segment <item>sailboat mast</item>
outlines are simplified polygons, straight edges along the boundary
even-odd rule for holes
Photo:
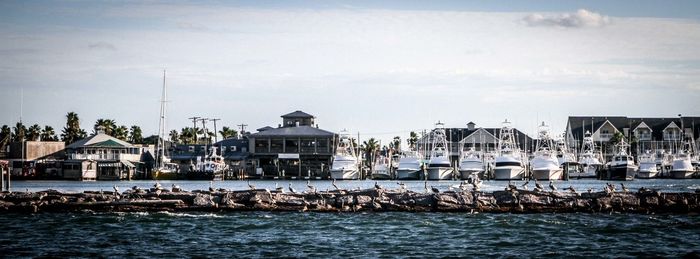
[[[157,163],[158,167],[163,167],[165,144],[164,138],[165,132],[165,128],[166,118],[165,116],[167,96],[166,83],[166,72],[164,69],[163,74],[163,83],[161,100],[159,125],[158,140],[157,145],[156,152],[158,152],[157,159]]]

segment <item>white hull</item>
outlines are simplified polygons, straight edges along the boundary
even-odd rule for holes
[[[385,171],[382,171],[378,172],[374,172],[371,174],[371,178],[374,180],[389,180],[391,179],[391,175],[387,172]]]
[[[670,172],[671,178],[676,179],[687,179],[692,178],[695,172],[694,171],[686,170],[681,170],[679,171],[673,170]]]
[[[636,178],[643,179],[650,179],[658,177],[659,172],[657,171],[645,171],[641,170],[637,172]]]
[[[396,172],[396,176],[398,180],[419,180],[421,179],[422,171],[419,169],[397,169]]]
[[[582,171],[572,172],[569,177],[570,179],[585,178],[596,178],[597,176],[597,167],[595,166],[584,166]]]
[[[359,171],[357,170],[337,169],[333,169],[329,172],[331,173],[331,177],[332,179],[343,180],[355,180],[359,179]]]
[[[450,167],[433,167],[427,169],[428,173],[428,180],[452,180],[453,178],[453,169]]]
[[[483,169],[473,168],[468,168],[466,169],[459,169],[460,177],[461,180],[465,180],[470,179],[470,176],[475,173],[477,173],[481,177],[484,171]]]
[[[506,166],[502,167],[496,167],[494,170],[494,179],[497,180],[520,180],[523,178],[524,174],[524,168],[520,166]]]
[[[562,179],[563,171],[564,170],[560,168],[558,169],[533,169],[532,173],[532,177],[533,179],[542,180],[558,180]]]

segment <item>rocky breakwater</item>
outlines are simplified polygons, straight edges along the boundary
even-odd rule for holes
[[[481,192],[472,190],[440,192],[419,192],[378,188],[361,190],[308,191],[303,193],[297,193],[259,189],[232,191],[222,189],[206,191],[197,190],[193,191],[158,189],[146,190],[129,190],[121,193],[114,191],[88,191],[81,193],[64,193],[52,190],[33,192],[24,192],[0,193],[0,212],[78,212],[83,211],[106,212],[181,211],[304,211],[327,212],[395,211],[416,212],[549,213],[561,213],[582,212],[593,213],[606,212],[651,213],[700,213],[700,192],[667,193],[646,189],[627,192],[587,192],[583,193],[548,191],[511,190],[491,192]]]

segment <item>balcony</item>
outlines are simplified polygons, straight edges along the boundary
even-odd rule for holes
[[[641,134],[637,134],[637,136],[638,140],[643,141],[647,141],[652,140],[652,135],[649,133],[639,133]]]
[[[119,153],[115,154],[90,154],[75,153],[71,154],[68,154],[68,159],[77,160],[85,160],[108,161],[125,160],[134,161],[140,161],[140,154],[123,154]]]
[[[601,133],[600,132],[599,137],[601,141],[606,141],[610,140],[613,136],[615,134],[611,133]]]

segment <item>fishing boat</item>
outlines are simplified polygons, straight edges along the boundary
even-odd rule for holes
[[[163,73],[163,83],[161,100],[159,126],[158,139],[156,144],[155,155],[155,168],[151,177],[155,180],[175,180],[181,178],[178,165],[175,163],[171,163],[169,158],[166,156],[167,150],[165,143],[166,119],[167,87],[166,89],[166,75],[164,70]]]
[[[398,165],[396,169],[396,178],[399,180],[421,180],[422,168],[423,164],[421,159],[421,155],[417,151],[411,150],[409,151],[405,151],[399,161]]]
[[[673,157],[670,153],[663,149],[656,149],[655,152],[655,162],[657,166],[658,169],[659,167],[659,177],[669,177],[670,171],[672,167]]]
[[[683,148],[678,151],[674,157],[672,164],[672,168],[670,172],[671,178],[678,179],[685,179],[692,178],[695,173],[695,169],[692,163],[692,152],[693,150],[692,141],[688,140],[683,144]]]
[[[532,174],[532,178],[539,180],[558,180],[562,178],[563,170],[560,166],[559,160],[557,158],[552,149],[553,141],[549,135],[549,128],[543,121],[538,130],[538,137],[536,145],[536,150],[533,158],[530,163]]]
[[[635,165],[633,157],[629,155],[629,144],[627,144],[623,138],[619,143],[614,146],[615,154],[612,159],[608,164],[605,173],[602,178],[608,180],[633,180],[635,177],[638,170],[638,167]]]
[[[580,178],[596,178],[598,173],[602,166],[602,154],[598,151],[596,149],[595,143],[592,138],[590,131],[586,131],[582,144],[582,148],[578,160],[581,167],[579,171],[572,174],[571,177]]]
[[[330,170],[331,178],[339,180],[354,180],[359,179],[360,176],[358,166],[359,162],[351,141],[351,139],[347,131],[342,131],[339,140],[331,166]]]
[[[460,179],[467,180],[473,178],[473,174],[483,174],[484,170],[484,164],[482,160],[481,152],[474,150],[474,148],[469,148],[465,153],[464,151],[460,157],[460,163],[458,169],[460,175]]]
[[[497,154],[494,164],[494,180],[519,180],[523,179],[525,170],[522,160],[523,160],[521,152],[516,143],[514,135],[514,129],[510,126],[510,122],[506,120],[500,130]]]
[[[433,136],[432,147],[427,168],[428,174],[428,180],[449,180],[453,179],[453,169],[449,157],[449,152],[443,123],[439,122],[436,125],[436,129],[432,132]]]
[[[656,178],[659,173],[657,166],[656,159],[655,155],[648,150],[638,156],[639,168],[636,178],[643,179],[647,179]]]
[[[372,168],[371,178],[374,180],[389,180],[392,178],[390,173],[391,165],[386,157],[382,156],[378,157],[374,163],[373,170]]]
[[[190,164],[190,170],[187,172],[186,177],[189,180],[222,180],[228,168],[224,161],[223,157],[217,153],[217,147],[211,146],[209,149],[209,153],[204,156],[203,158],[197,157],[197,164]]]

